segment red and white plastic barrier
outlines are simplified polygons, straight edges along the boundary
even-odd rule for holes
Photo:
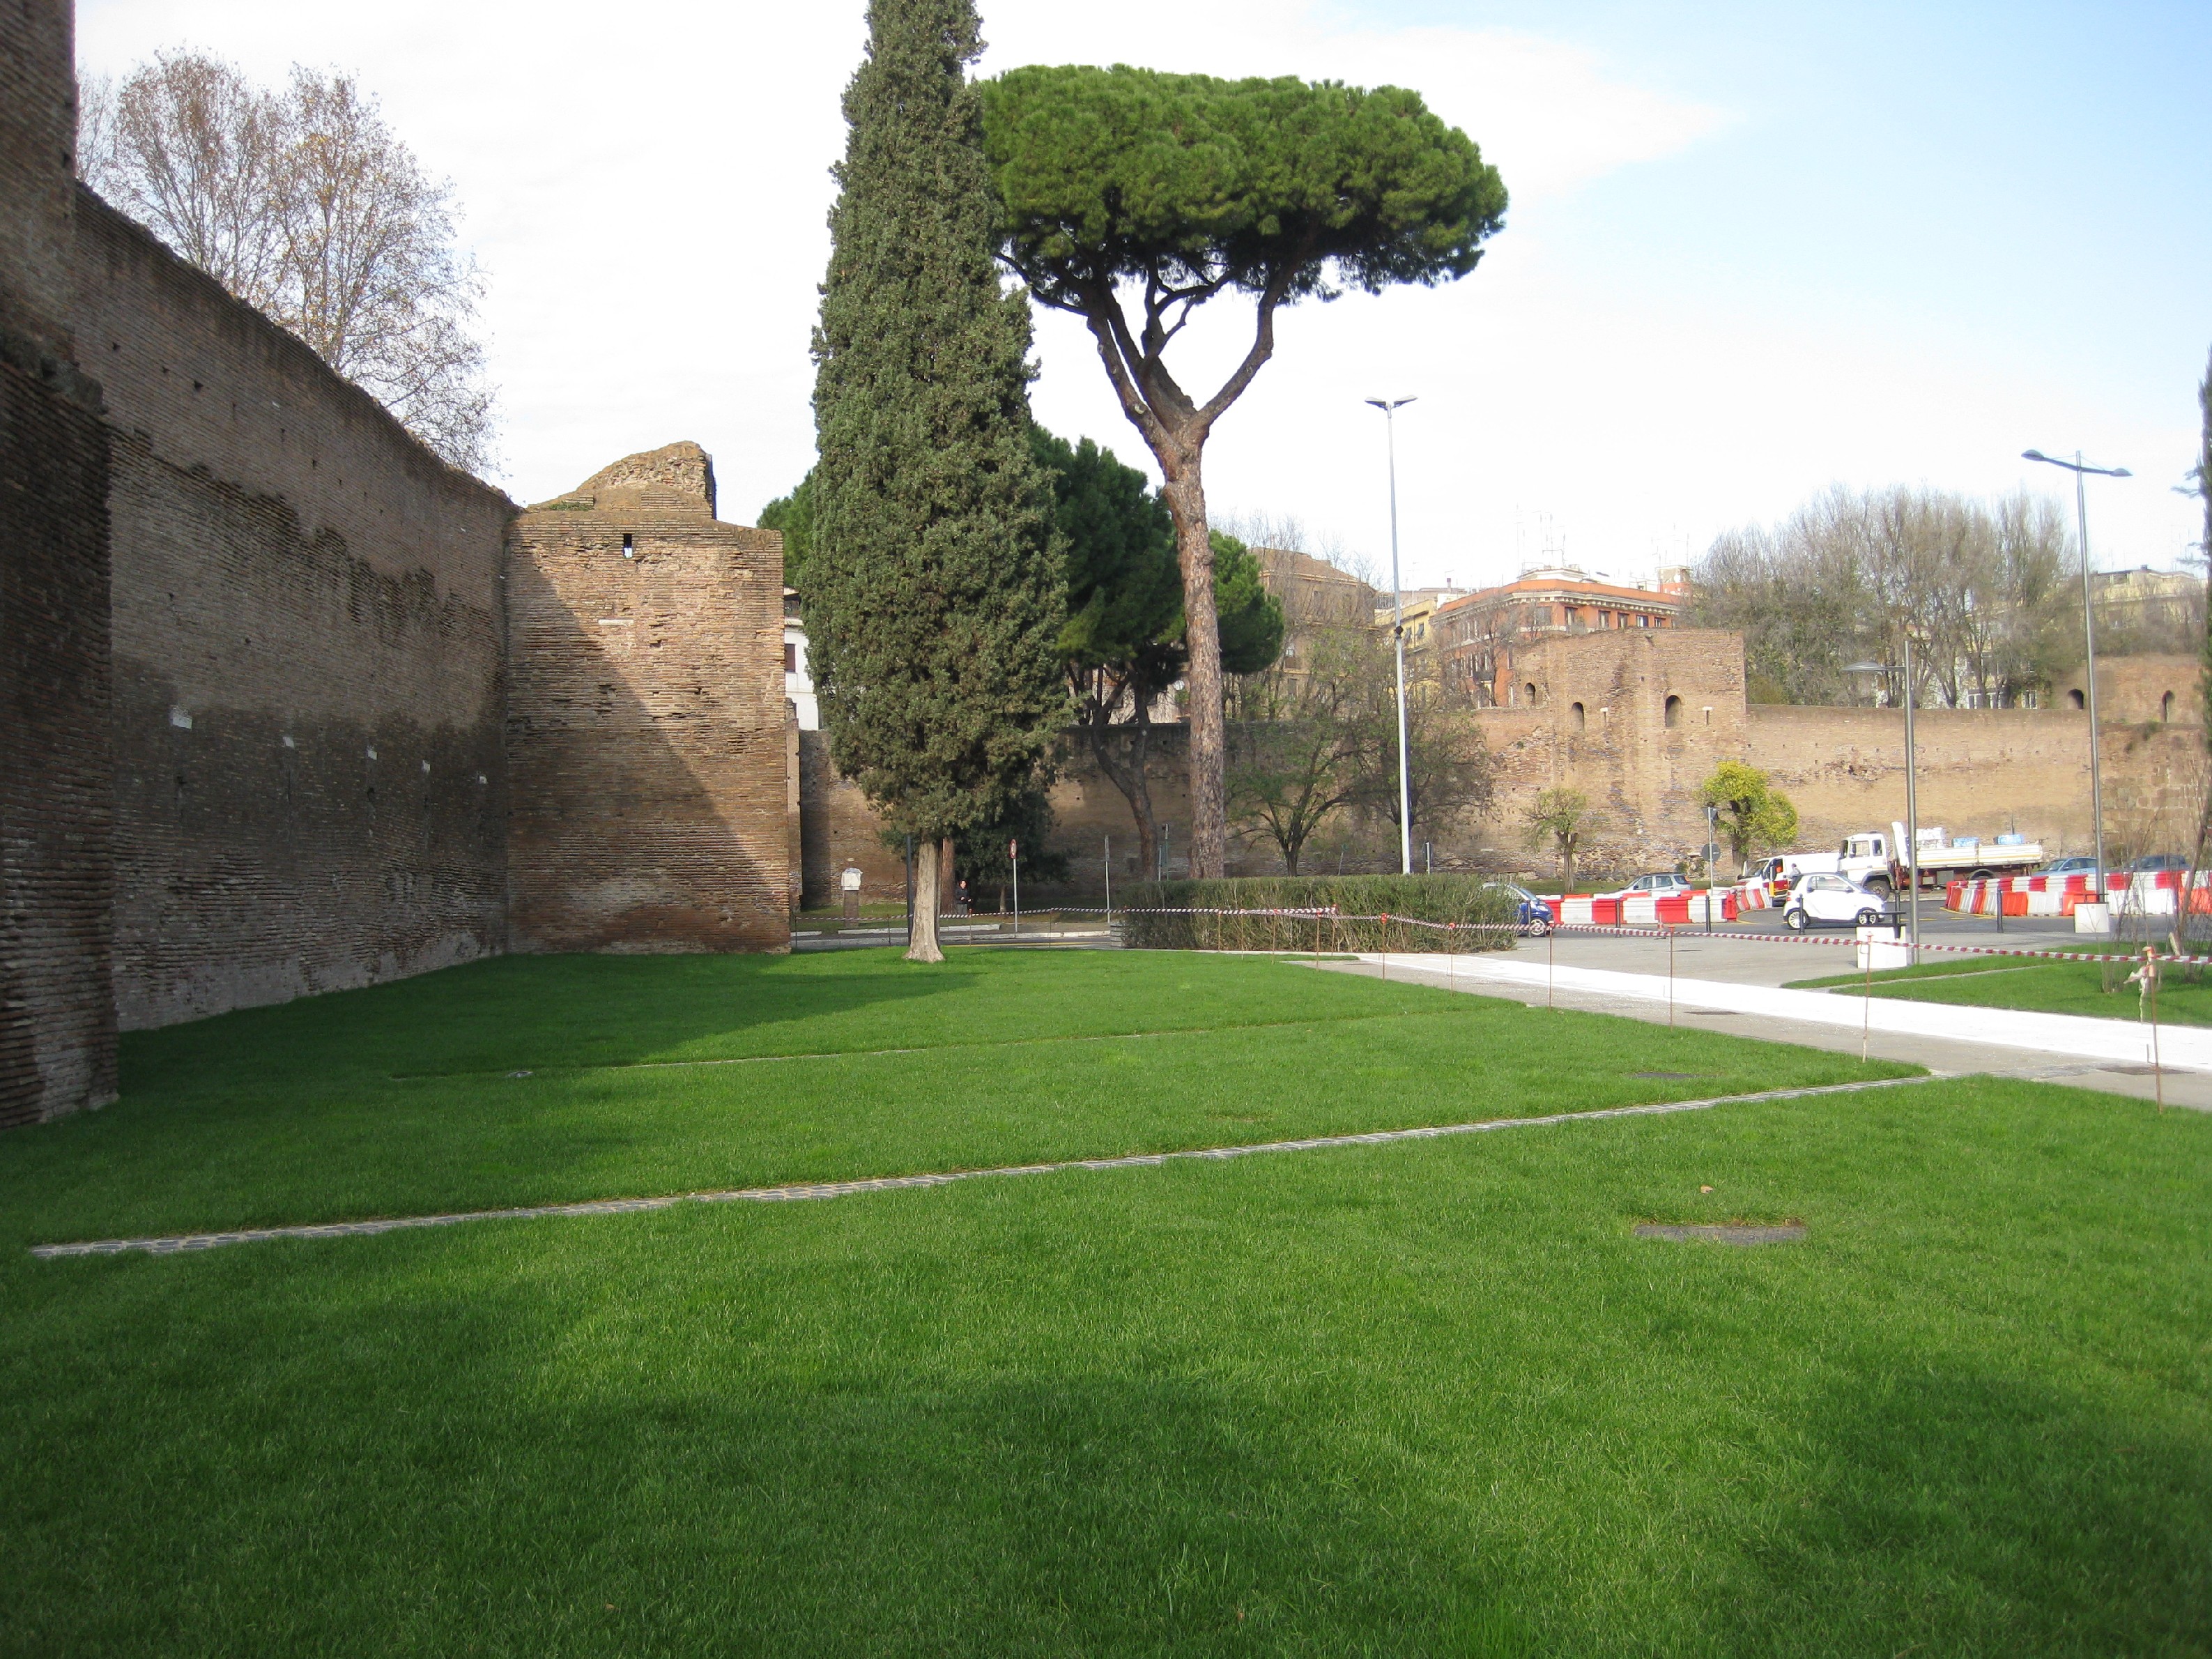
[[[1605,896],[1572,895],[1545,899],[1556,926],[1641,927],[1705,925],[1710,908],[1711,921],[1735,921],[1739,913],[1736,893],[1729,888],[1662,896],[1651,895]]]
[[[2063,875],[2014,877],[1951,882],[1946,888],[1945,908],[1967,915],[2070,917],[2078,904],[2092,901],[2094,877],[2087,872]],[[2108,873],[2106,878],[2106,899],[2117,915],[2171,915],[2179,912],[2184,872],[2137,872]],[[2212,872],[2197,872],[2188,908],[2192,914],[2212,914]]]

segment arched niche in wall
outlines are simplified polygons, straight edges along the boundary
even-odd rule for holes
[[[1678,728],[1681,725],[1684,708],[1683,701],[1678,695],[1669,694],[1664,702],[1664,726],[1670,729]]]
[[[1579,701],[1571,703],[1569,713],[1569,726],[1571,730],[1577,732],[1586,730],[1587,714],[1584,704]]]

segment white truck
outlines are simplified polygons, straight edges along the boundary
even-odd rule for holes
[[[1950,839],[1942,827],[1922,827],[1918,832],[1917,863],[1923,886],[1939,889],[1954,879],[1980,879],[2027,873],[2045,861],[2041,845],[2017,836],[2003,836],[1987,842],[1975,838]],[[1839,848],[1837,872],[1872,890],[1887,893],[1908,889],[1911,865],[1905,856],[1905,834],[1902,823],[1893,822],[1889,832],[1872,831],[1848,836]]]

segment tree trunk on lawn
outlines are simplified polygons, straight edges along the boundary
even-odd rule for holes
[[[1186,704],[1189,725],[1189,787],[1193,820],[1189,857],[1192,878],[1212,879],[1222,877],[1225,860],[1224,739],[1224,692],[1212,551],[1200,461],[1194,450],[1169,468],[1162,493],[1175,520],[1185,603]]]
[[[926,842],[923,854],[915,863],[916,889],[908,947],[904,959],[924,963],[939,963],[944,960],[939,943],[937,921],[941,894],[941,859],[927,856]]]
[[[1572,849],[1562,849],[1562,893],[1572,891],[1574,884],[1573,879],[1575,862],[1575,856]]]

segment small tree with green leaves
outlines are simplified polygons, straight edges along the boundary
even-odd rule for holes
[[[1703,803],[1718,809],[1718,823],[1743,873],[1758,854],[1786,848],[1798,836],[1799,818],[1794,805],[1771,786],[1766,774],[1742,761],[1723,760],[1700,788]]]
[[[1572,890],[1577,857],[1588,840],[1602,827],[1602,817],[1593,810],[1586,793],[1564,786],[1540,791],[1524,816],[1524,845],[1533,851],[1551,850],[1559,860],[1563,891]]]
[[[940,874],[958,832],[1000,817],[1036,786],[1067,704],[1057,653],[1065,592],[1051,536],[1052,492],[1030,448],[1028,301],[1002,290],[994,250],[999,210],[982,151],[980,97],[964,73],[982,48],[969,0],[870,0],[868,53],[844,95],[849,130],[815,343],[817,449],[805,583],[812,668],[834,761],[870,798],[892,833],[912,834],[942,854],[921,858],[909,959],[937,963]]]
[[[1162,73],[1127,67],[1021,67],[986,84],[985,139],[1002,205],[1002,253],[1040,302],[1084,318],[1121,404],[1158,461],[1176,531],[1186,621],[1194,876],[1221,875],[1226,841],[1224,668],[1201,464],[1206,438],[1273,351],[1275,315],[1285,304],[1403,283],[1436,284],[1468,274],[1503,221],[1507,193],[1470,138],[1428,112],[1418,94],[1399,88]],[[1210,397],[1187,391],[1165,362],[1168,347],[1199,307],[1231,290],[1252,297],[1254,332],[1242,359]]]

